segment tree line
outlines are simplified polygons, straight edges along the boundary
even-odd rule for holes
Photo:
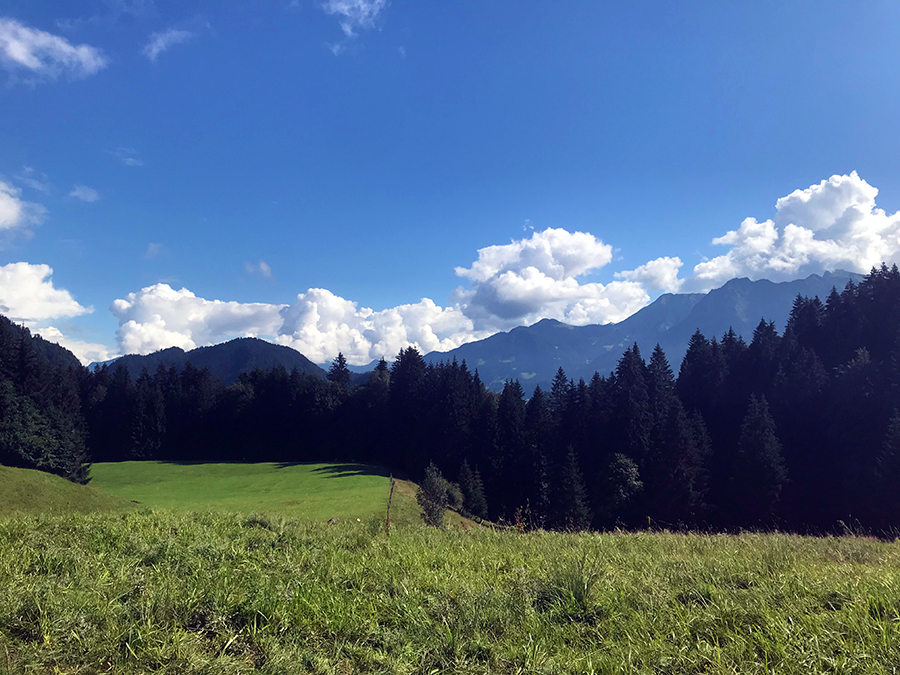
[[[797,296],[783,335],[771,323],[761,319],[749,343],[730,330],[720,338],[694,333],[677,374],[659,345],[646,359],[636,345],[626,349],[613,372],[574,382],[560,368],[548,392],[537,387],[529,398],[518,380],[507,381],[501,393],[490,392],[464,361],[427,364],[415,347],[402,350],[391,366],[383,360],[364,384],[354,385],[342,354],[335,360],[325,380],[279,367],[245,373],[231,386],[188,364],[183,370],[162,367],[133,379],[122,364],[93,371],[50,363],[23,328],[0,323],[0,462],[49,470],[74,480],[87,480],[87,454],[95,461],[150,459],[177,461],[353,461],[379,463],[439,487],[441,499],[472,515],[515,523],[524,528],[595,529],[614,527],[714,528],[777,527],[799,531],[827,531],[843,520],[885,530],[900,525],[900,271],[881,265],[860,282],[822,300]]]

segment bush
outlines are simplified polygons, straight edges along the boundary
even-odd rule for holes
[[[444,513],[449,501],[450,484],[446,481],[437,467],[431,462],[425,472],[425,477],[416,495],[416,499],[423,511],[423,518],[427,524],[440,528],[444,527]]]

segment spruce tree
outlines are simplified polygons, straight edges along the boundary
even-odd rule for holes
[[[875,481],[873,493],[875,497],[874,519],[877,525],[885,529],[896,528],[900,522],[900,410],[895,410],[888,426],[888,430],[875,467]]]
[[[588,497],[582,474],[579,467],[577,456],[573,448],[569,449],[557,477],[554,504],[556,516],[555,520],[556,528],[568,531],[580,531],[586,529],[590,526],[593,517],[589,507]]]
[[[734,499],[734,516],[738,525],[749,526],[761,524],[772,525],[777,511],[782,492],[787,481],[787,473],[775,427],[765,397],[752,395],[747,413],[742,426],[734,468],[732,484]]]
[[[327,375],[328,380],[341,387],[345,388],[350,386],[351,378],[351,372],[347,366],[347,362],[343,354],[340,351],[337,356],[333,361]]]
[[[459,474],[458,482],[463,495],[463,504],[464,510],[469,514],[485,520],[488,516],[488,511],[484,488],[481,477],[477,469],[473,471],[465,459],[461,466]]]

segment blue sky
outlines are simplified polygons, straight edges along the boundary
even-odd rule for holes
[[[894,2],[405,2],[401,0],[59,1],[4,0],[0,10],[0,311],[71,348],[85,360],[176,345],[188,348],[252,333],[297,348],[319,362],[342,351],[358,364],[413,343],[425,351],[442,349],[548,316],[576,323],[619,321],[665,291],[706,290],[734,276],[783,279],[836,268],[866,271],[875,261],[900,259],[900,137],[894,129],[900,116],[900,5]]]

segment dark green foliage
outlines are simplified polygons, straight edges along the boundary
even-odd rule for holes
[[[337,356],[333,361],[331,366],[328,372],[327,379],[337,385],[345,388],[349,386],[351,381],[351,373],[347,366],[347,361],[340,351]]]
[[[483,519],[488,517],[488,508],[481,477],[477,469],[473,471],[467,461],[464,460],[459,471],[458,485],[462,493],[462,502],[463,512]]]
[[[449,484],[435,465],[431,462],[425,470],[425,475],[417,492],[416,499],[423,512],[423,519],[429,525],[440,528],[444,526],[445,511],[449,504]]]
[[[570,448],[558,472],[554,493],[555,527],[568,531],[578,531],[586,529],[590,526],[593,517],[589,507],[588,497],[583,478],[574,449]]]
[[[783,489],[787,481],[787,472],[781,452],[781,445],[777,437],[774,423],[764,396],[751,395],[749,407],[742,426],[732,480],[732,492],[734,500],[734,516],[737,524],[744,525],[771,524],[775,518]]]
[[[68,352],[31,335],[27,328],[17,326],[4,317],[0,317],[0,463],[23,468],[32,468],[50,472],[80,483],[89,481],[89,467],[79,384],[80,366],[67,357]]]
[[[642,495],[644,488],[637,464],[630,458],[620,453],[615,453],[609,457],[608,461],[602,470],[600,484],[600,510],[598,514],[601,526],[609,527],[629,523],[634,520],[634,505]]]

